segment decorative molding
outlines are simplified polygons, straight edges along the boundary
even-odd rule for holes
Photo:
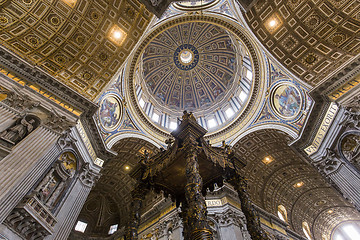
[[[335,172],[340,166],[342,162],[340,161],[338,156],[337,155],[334,151],[330,149],[326,149],[326,155],[322,157],[322,158],[319,162],[315,163],[315,165],[318,169],[321,174],[325,176],[327,176],[331,173]]]
[[[2,102],[10,107],[15,109],[19,111],[20,112],[26,112],[32,108],[40,106],[40,102],[35,100],[28,95],[22,92],[19,88],[14,86],[12,91],[6,90],[1,90],[0,88],[0,92],[1,94],[5,94],[7,95],[6,99],[2,101]]]
[[[80,181],[86,186],[90,187],[90,188],[94,186],[95,184],[99,179],[101,175],[101,174],[95,172],[94,170],[90,169],[90,164],[86,162],[82,169],[79,176]]]
[[[60,134],[68,130],[76,125],[76,122],[75,122],[68,120],[66,116],[62,115],[61,115],[54,109],[50,112],[48,117],[44,124],[47,127],[56,132]]]
[[[49,74],[44,72],[37,67],[31,65],[18,57],[13,53],[8,50],[4,47],[0,45],[0,66],[4,66],[4,68],[8,69],[17,74],[21,77],[42,87],[51,93],[57,96],[74,106],[78,108],[87,115],[92,115],[96,112],[97,106],[89,100],[57,80]]]

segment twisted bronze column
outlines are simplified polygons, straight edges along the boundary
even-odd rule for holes
[[[202,179],[199,172],[199,165],[197,159],[197,142],[193,139],[187,139],[187,143],[184,144],[184,148],[187,152],[186,153],[186,171],[185,171],[187,182],[185,189],[186,206],[183,219],[184,223],[184,231],[186,240],[208,240],[212,239],[212,233],[208,224],[207,217],[207,209],[205,199],[201,193],[202,189]]]
[[[247,182],[244,177],[239,176],[236,172],[233,177],[230,179],[230,183],[234,186],[238,194],[241,204],[241,209],[245,216],[247,221],[247,228],[251,236],[251,240],[270,240],[269,238],[261,226],[259,217],[257,212],[253,206],[252,203],[251,199],[247,191]]]
[[[132,192],[132,200],[130,208],[131,208],[130,217],[125,236],[125,240],[137,240],[138,238],[138,230],[140,223],[141,215],[140,211],[142,206],[142,202],[147,192],[147,191],[146,187],[142,184],[138,184]]]

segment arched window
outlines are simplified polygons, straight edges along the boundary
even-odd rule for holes
[[[307,222],[303,222],[302,224],[302,228],[305,235],[308,240],[312,240],[310,228]]]
[[[279,205],[278,208],[278,209],[277,213],[279,218],[285,222],[287,222],[287,213],[286,209],[283,205]]]

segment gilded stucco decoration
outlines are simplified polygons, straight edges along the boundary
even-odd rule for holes
[[[138,1],[123,0],[115,1],[96,1],[90,0],[64,1],[60,0],[48,1],[43,0],[39,1],[11,1],[5,0],[0,2],[0,41],[7,48],[12,50],[25,59],[49,73],[84,96],[92,100],[97,96],[114,75],[137,42],[138,37],[144,32],[152,16]]]
[[[312,85],[316,85],[343,64],[352,59],[360,52],[360,41],[359,37],[360,25],[360,2],[355,0],[349,1],[321,0],[322,1],[303,1],[299,0],[285,1],[279,1],[259,0],[244,16],[247,23],[250,28],[268,51],[272,54],[282,63],[297,76]]]

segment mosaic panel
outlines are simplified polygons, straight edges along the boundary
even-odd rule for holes
[[[116,128],[119,123],[122,116],[122,105],[119,99],[114,96],[110,95],[105,98],[101,101],[99,112],[99,117],[100,123],[105,129],[110,130]]]
[[[298,114],[301,107],[301,95],[297,89],[290,85],[284,84],[275,88],[273,93],[272,95],[273,99],[272,100],[272,104],[276,112],[285,118],[290,118],[294,117]]]

